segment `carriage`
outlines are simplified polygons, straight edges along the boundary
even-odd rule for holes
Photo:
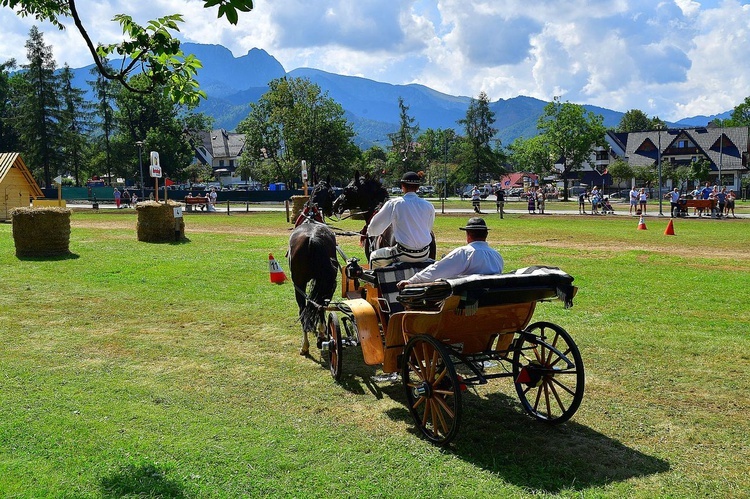
[[[352,258],[342,270],[342,300],[328,303],[325,337],[320,346],[327,356],[331,374],[336,381],[341,378],[343,353],[348,346],[360,345],[364,361],[367,365],[381,365],[384,373],[400,373],[409,410],[422,434],[436,444],[445,445],[452,441],[459,429],[462,415],[462,395],[468,388],[485,384],[496,378],[511,378],[523,408],[536,419],[553,424],[565,422],[578,410],[584,391],[584,368],[579,350],[568,332],[558,325],[548,322],[530,322],[538,302],[559,298],[569,307],[577,290],[572,277],[556,268],[530,267],[506,274],[487,276],[471,276],[406,287],[399,292],[395,283],[416,273],[424,265],[399,263],[374,270],[364,269]]]
[[[307,332],[317,331],[319,348],[328,361],[332,377],[339,381],[342,375],[344,350],[359,345],[365,364],[382,367],[384,373],[400,374],[409,410],[422,434],[433,443],[445,446],[456,437],[462,418],[462,396],[465,391],[498,378],[511,378],[523,409],[536,419],[552,424],[564,423],[577,411],[584,394],[584,367],[578,347],[565,329],[551,322],[530,322],[538,302],[558,299],[570,308],[577,290],[572,277],[558,268],[537,266],[498,275],[475,275],[410,286],[399,291],[397,284],[425,267],[427,263],[398,263],[370,270],[360,265],[356,258],[347,258],[336,244],[333,232],[322,222],[314,202],[309,213],[301,216],[290,240],[290,261],[304,334],[302,353],[308,353]],[[367,185],[356,178],[332,204],[340,210],[354,197],[351,185]],[[343,259],[340,298],[333,298],[336,279],[330,272],[338,267],[336,254]],[[309,294],[304,293],[308,280],[315,283]],[[360,201],[358,207],[372,207],[373,203]],[[318,260],[310,249],[318,245]]]

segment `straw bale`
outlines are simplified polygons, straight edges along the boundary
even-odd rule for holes
[[[12,228],[17,257],[42,257],[66,255],[70,254],[69,248],[70,236],[70,223],[71,209],[54,207],[32,208],[23,207],[11,210]]]
[[[295,223],[303,209],[305,204],[308,200],[309,196],[295,195],[291,196],[292,206],[292,211],[290,221],[293,223]]]
[[[165,242],[175,242],[176,225],[174,214],[174,208],[182,205],[171,200],[169,200],[164,203],[153,201],[149,201],[139,202],[136,206],[136,210],[138,215],[137,226],[137,237],[139,241],[160,243]],[[184,240],[184,217],[179,219],[179,240]]]

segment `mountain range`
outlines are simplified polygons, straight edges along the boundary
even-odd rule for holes
[[[306,78],[320,87],[322,91],[342,106],[357,135],[355,141],[363,149],[377,143],[384,146],[388,143],[386,134],[399,130],[399,113],[398,100],[401,96],[420,130],[453,128],[462,133],[457,121],[465,116],[472,97],[448,95],[419,84],[395,85],[358,77],[338,75],[311,68],[299,68],[288,72],[275,58],[264,50],[255,48],[236,58],[230,50],[220,45],[182,43],[184,53],[192,53],[204,64],[197,77],[208,98],[201,102],[197,110],[215,118],[215,127],[234,131],[240,121],[248,115],[251,103],[257,101],[268,89],[268,82],[285,76]],[[509,145],[516,137],[531,137],[537,134],[536,123],[547,102],[531,97],[520,96],[509,99],[501,99],[490,103],[491,110],[495,113],[497,136],[503,145]],[[584,104],[584,108],[603,117],[605,126],[613,128],[618,125],[624,113],[604,108]],[[687,127],[704,126],[714,118],[728,118],[731,110],[719,115],[689,117],[669,125]],[[93,80],[89,66],[75,70],[78,88],[89,88],[86,80]]]

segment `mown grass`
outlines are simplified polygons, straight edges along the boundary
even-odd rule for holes
[[[297,355],[300,333],[291,286],[269,284],[268,252],[287,269],[284,257],[289,231],[281,213],[187,215],[187,243],[149,244],[136,241],[134,213],[74,213],[69,258],[16,259],[10,225],[0,225],[0,495],[7,497],[416,497],[745,497],[750,489],[747,402],[750,385],[750,312],[745,294],[750,286],[747,221],[682,220],[675,222],[676,236],[663,235],[667,220],[647,219],[648,231],[636,231],[637,222],[629,217],[489,216],[491,242],[502,251],[508,269],[534,264],[557,265],[573,275],[580,290],[572,310],[555,303],[540,304],[533,320],[550,320],[568,329],[580,347],[586,368],[586,395],[572,421],[552,429],[524,415],[509,381],[502,379],[464,397],[464,419],[455,445],[439,450],[419,437],[405,407],[401,385],[373,379],[381,372],[364,364],[358,348],[345,351],[344,380],[336,385],[316,352],[310,359]],[[464,216],[439,216],[435,225],[441,254],[462,243]],[[338,238],[348,256],[362,255],[356,237]],[[342,230],[359,230],[361,222],[346,221],[336,225]]]

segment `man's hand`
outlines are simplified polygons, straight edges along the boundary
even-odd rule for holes
[[[409,282],[406,280],[402,280],[397,283],[397,288],[400,290],[402,290]]]

